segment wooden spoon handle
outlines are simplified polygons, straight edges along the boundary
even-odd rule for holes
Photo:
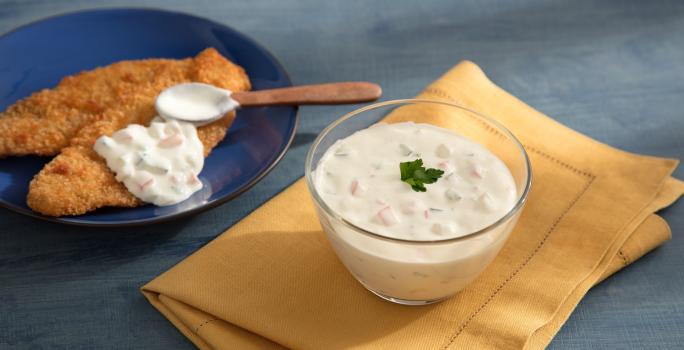
[[[376,84],[367,82],[340,82],[338,83],[332,83],[311,85],[307,85],[267,90],[240,92],[233,93],[231,97],[239,103],[241,107],[279,105],[311,105],[334,104],[346,104],[373,101],[377,99],[381,96],[382,91],[380,86]]]

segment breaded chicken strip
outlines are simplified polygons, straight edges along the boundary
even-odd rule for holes
[[[32,209],[43,214],[52,216],[79,215],[105,206],[132,207],[143,204],[115,179],[114,174],[106,165],[105,161],[92,149],[94,143],[101,135],[108,135],[133,123],[147,125],[155,117],[154,100],[162,90],[172,85],[185,82],[202,82],[235,91],[250,90],[249,79],[242,68],[230,62],[213,49],[207,49],[191,59],[177,60],[154,59],[137,61],[124,61],[65,79],[71,80],[70,84],[81,85],[80,78],[108,87],[94,86],[89,88],[108,96],[98,95],[97,101],[108,101],[105,108],[94,114],[85,113],[86,108],[75,108],[83,122],[63,123],[59,133],[68,145],[34,177],[30,185],[27,202]],[[223,139],[235,116],[234,112],[225,118],[198,128],[198,135],[204,146],[205,156]],[[54,152],[57,147],[32,147],[31,152]],[[31,142],[31,146],[42,145],[37,140]],[[72,127],[79,129],[71,132]]]

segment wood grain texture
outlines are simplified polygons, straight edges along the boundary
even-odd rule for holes
[[[115,5],[162,7],[197,14],[229,25],[260,41],[283,63],[296,84],[360,80],[381,83],[385,99],[412,97],[461,59],[469,59],[481,65],[494,82],[560,122],[601,141],[634,152],[684,158],[684,1],[553,0],[377,1],[217,1],[143,0],[119,2]],[[319,131],[355,106],[301,107],[301,124],[294,146],[280,165],[255,187],[237,199],[194,218],[163,225],[122,230],[99,230],[67,227],[38,221],[0,210],[0,348],[90,349],[95,348],[193,349],[191,344],[141,297],[138,288],[203,245],[303,174],[303,160],[308,146]],[[551,349],[671,349],[684,347],[684,297],[684,202],[679,202],[661,213],[673,229],[673,240],[591,290],[551,345]],[[55,13],[110,5],[109,1],[0,0],[0,32]],[[684,179],[684,167],[674,174]]]
[[[337,83],[331,83],[303,85],[286,88],[245,92],[238,92],[232,93],[231,97],[235,100],[243,107],[251,107],[285,105],[327,105],[348,104],[375,101],[381,96],[382,91],[381,87],[376,84],[367,82],[341,82]]]

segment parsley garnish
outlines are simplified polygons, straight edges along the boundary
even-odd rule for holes
[[[435,182],[444,174],[443,170],[431,168],[429,169],[424,168],[422,159],[417,159],[413,161],[400,163],[401,180],[411,185],[412,189],[417,192],[426,192],[426,188],[423,184],[430,184]]]

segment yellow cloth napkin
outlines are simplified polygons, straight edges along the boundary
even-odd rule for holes
[[[594,141],[551,120],[493,84],[474,63],[462,62],[427,88],[419,97],[455,102],[497,119],[511,130],[524,144],[531,158],[534,180],[528,203],[513,233],[498,256],[479,278],[457,295],[441,303],[420,307],[400,306],[381,300],[364,289],[339,262],[322,232],[304,182],[300,180],[188,258],[144,286],[142,290],[147,299],[197,346],[204,349],[276,349],[284,347],[302,349],[447,349],[542,348],[546,346],[589,288],[670,238],[669,226],[655,212],[676,200],[684,191],[684,182],[669,177],[678,161],[627,153]],[[403,113],[394,113],[389,119],[400,120]]]

